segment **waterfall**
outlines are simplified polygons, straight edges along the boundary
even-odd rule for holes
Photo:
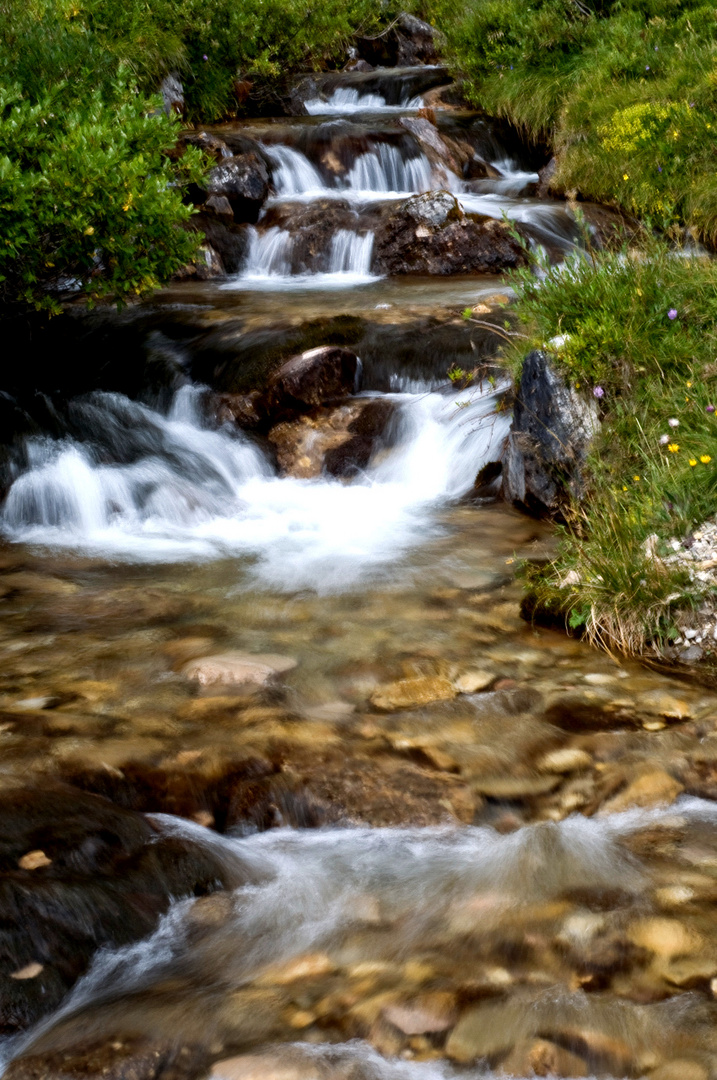
[[[403,101],[396,105],[388,105],[386,100],[382,95],[368,92],[361,94],[357,89],[348,87],[337,87],[327,100],[317,98],[305,102],[306,111],[310,115],[332,115],[359,112],[382,112],[386,113],[420,109],[423,103],[421,97],[410,98],[405,96]]]
[[[348,230],[340,230],[333,236],[328,269],[330,274],[345,273],[361,276],[369,275],[370,271],[374,240],[372,232],[361,235]]]
[[[293,240],[289,232],[276,226],[260,232],[253,225],[248,227],[249,243],[242,277],[261,280],[267,277],[285,277],[290,275],[292,270],[291,259]]]
[[[497,390],[487,386],[468,391],[387,395],[396,404],[399,433],[396,445],[350,485],[328,478],[302,480],[277,478],[260,450],[239,431],[211,430],[201,418],[199,389],[183,388],[166,415],[115,394],[96,394],[78,404],[75,429],[85,429],[81,440],[34,438],[28,444],[30,468],[13,483],[0,516],[0,527],[7,538],[139,561],[179,561],[242,554],[258,561],[254,572],[261,582],[282,589],[310,588],[340,590],[363,578],[385,572],[404,552],[434,530],[432,509],[469,491],[482,464],[497,457],[510,424],[509,413],[495,412]],[[342,257],[354,246],[368,246],[368,238],[352,236]]]
[[[275,167],[272,171],[272,178],[277,198],[287,198],[312,192],[325,192],[326,185],[317,170],[302,153],[288,146],[281,145],[267,146],[263,148]]]
[[[348,189],[385,194],[415,193],[430,190],[433,186],[431,164],[425,155],[405,159],[398,148],[382,142],[373,150],[357,158],[345,181],[345,185]]]

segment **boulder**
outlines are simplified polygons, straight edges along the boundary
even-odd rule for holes
[[[183,134],[180,141],[180,145],[189,145],[197,147],[202,150],[208,155],[214,158],[217,163],[221,163],[223,159],[232,157],[232,152],[227,145],[225,141],[216,135],[203,131],[194,131]]]
[[[266,392],[261,400],[260,408],[265,414],[280,418],[288,418],[324,404],[334,399],[344,397],[354,392],[359,368],[358,356],[350,350],[336,346],[321,346],[304,352],[285,361],[273,374]]]
[[[460,273],[475,274],[492,273],[525,265],[525,255],[519,244],[510,234],[504,223],[493,219],[464,214],[454,196],[445,190],[414,196],[401,204],[397,208],[387,207],[376,231],[373,268],[374,272],[391,275],[413,274],[446,275]]]
[[[85,973],[97,949],[121,947],[148,935],[175,898],[211,892],[228,881],[226,869],[209,849],[179,836],[162,836],[144,815],[112,804],[105,798],[45,778],[40,786],[6,785],[0,797],[0,860],[3,927],[0,955],[3,991],[0,1007],[0,1035],[14,1035],[56,1008],[78,978]]]
[[[535,195],[539,198],[544,199],[556,194],[556,192],[553,188],[554,179],[557,171],[557,161],[555,157],[551,157],[545,166],[538,170],[538,175],[539,179]]]
[[[324,471],[336,477],[350,477],[366,467],[374,451],[389,442],[388,428],[395,410],[394,403],[383,399],[361,398],[331,409],[323,409],[295,420],[282,422],[269,431],[268,439],[276,447],[278,465],[285,475],[301,478],[317,477]]]
[[[435,65],[439,59],[439,49],[443,43],[443,36],[434,27],[413,15],[403,12],[387,31],[373,37],[362,36],[356,39],[356,47],[361,58],[372,65],[410,67],[421,65]]]
[[[583,468],[590,445],[599,428],[597,401],[584,396],[567,384],[556,372],[548,353],[535,349],[525,359],[515,400],[512,425],[502,457],[502,493],[505,500],[532,512],[558,515],[572,497],[579,497],[584,491]]]
[[[243,265],[248,243],[247,230],[245,226],[235,224],[231,205],[225,196],[210,196],[201,212],[194,215],[190,220],[189,227],[204,234],[206,242],[218,255],[226,272],[231,274],[238,273]],[[228,206],[229,214],[225,213]]]
[[[226,158],[209,172],[206,190],[208,196],[224,196],[232,206],[235,222],[256,222],[260,211],[269,191],[269,173],[265,163],[254,151]]]

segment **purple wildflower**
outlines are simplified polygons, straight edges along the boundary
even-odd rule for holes
[[[659,440],[660,445],[667,445],[670,441],[670,436],[668,435],[662,435]]]
[[[661,173],[662,173],[662,167],[658,165],[658,172]]]
[[[650,65],[646,65],[646,66],[645,70],[648,71],[650,70]]]
[[[708,404],[706,407],[706,412],[709,413],[714,413],[715,411],[715,406],[712,404]]]
[[[678,314],[677,310],[673,308],[670,308],[667,314],[669,319],[672,320],[676,319]]]
[[[203,55],[203,60],[206,61],[208,60],[208,55],[206,54]]]
[[[596,386],[593,391],[594,396],[599,399],[603,398],[605,391],[601,386]]]

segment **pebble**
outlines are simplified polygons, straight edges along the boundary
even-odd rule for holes
[[[450,680],[439,676],[426,676],[406,679],[380,686],[371,694],[370,703],[377,710],[387,712],[429,704],[434,701],[449,700],[456,696],[457,692]]]
[[[297,660],[275,654],[251,654],[237,650],[193,660],[182,666],[182,673],[188,678],[198,681],[202,685],[219,684],[248,684],[262,686],[270,682],[279,674],[291,670],[297,666]]]
[[[457,691],[462,694],[471,694],[479,692],[486,689],[495,681],[495,674],[486,671],[474,670],[470,670],[459,676],[454,682],[454,686]]]
[[[14,972],[10,976],[12,979],[22,981],[36,978],[44,969],[44,965],[37,962],[33,962]]]
[[[571,747],[566,747],[549,752],[539,760],[537,767],[540,772],[563,774],[586,769],[591,767],[593,763],[592,756],[582,749]]]
[[[32,850],[21,857],[18,861],[19,868],[25,870],[33,870],[51,865],[52,861],[42,850]]]

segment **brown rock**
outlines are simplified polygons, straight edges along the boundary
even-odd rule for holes
[[[491,1057],[508,1052],[513,1038],[504,1021],[504,1011],[502,1005],[488,1002],[484,1004],[473,1007],[464,1012],[448,1037],[446,1044],[446,1054],[450,1059],[466,1064],[480,1058]]]
[[[584,1060],[568,1050],[546,1039],[528,1039],[517,1044],[507,1058],[503,1060],[497,1070],[499,1074],[511,1076],[565,1077],[574,1078],[588,1076],[588,1070]]]
[[[33,850],[22,856],[18,861],[18,865],[20,869],[28,870],[32,870],[51,865],[52,860],[47,857],[43,851],[39,850]]]
[[[279,674],[297,667],[297,662],[290,658],[274,654],[250,654],[237,650],[193,660],[183,666],[182,671],[186,677],[198,681],[201,685],[224,684],[245,684],[261,686],[270,682]]]
[[[442,1032],[452,1027],[456,1018],[456,1009],[455,996],[449,992],[434,991],[436,992],[423,994],[406,1003],[392,1003],[383,1008],[383,1016],[405,1035],[417,1035],[434,1032]]]
[[[273,375],[268,395],[270,408],[304,406],[315,407],[333,399],[351,394],[354,390],[358,367],[358,359],[355,353],[347,349],[335,346],[322,346],[297,355],[286,361]]]
[[[663,917],[650,917],[635,922],[628,929],[627,937],[633,944],[646,949],[661,957],[668,958],[693,954],[702,947],[701,939],[696,933],[677,920]]]
[[[709,1080],[710,1072],[704,1065],[697,1061],[686,1059],[674,1059],[664,1063],[649,1074],[649,1080]]]
[[[639,776],[634,780],[622,791],[606,802],[602,808],[602,813],[614,813],[629,809],[640,807],[652,807],[671,804],[684,789],[682,785],[669,774],[662,769],[654,769]]]
[[[277,985],[282,986],[309,979],[322,977],[332,973],[336,970],[336,966],[327,954],[317,952],[293,958],[284,965],[267,969],[257,981],[257,985]]]
[[[538,771],[561,774],[584,770],[591,767],[593,763],[592,757],[584,750],[574,747],[564,747],[549,752],[541,758],[537,765]]]
[[[435,701],[449,700],[456,696],[457,692],[448,678],[437,676],[423,676],[415,678],[402,680],[378,687],[371,696],[370,701],[372,706],[379,711],[388,712],[425,705]]]
[[[464,694],[472,694],[486,689],[495,681],[495,675],[491,672],[476,670],[469,670],[460,675],[454,682],[455,687],[458,692]]]

